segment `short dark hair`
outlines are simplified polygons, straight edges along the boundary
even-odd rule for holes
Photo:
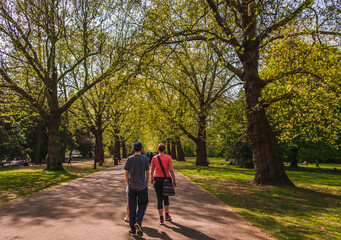
[[[158,145],[158,149],[160,152],[164,152],[166,147],[165,146],[163,143],[161,143]]]
[[[138,152],[142,150],[142,143],[140,142],[135,142],[133,146],[133,147],[136,153],[136,150]]]

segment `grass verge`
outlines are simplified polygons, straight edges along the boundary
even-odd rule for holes
[[[25,167],[13,169],[2,169],[0,172],[0,204],[7,202],[13,199],[33,193],[41,190],[47,188],[82,177],[92,174],[96,172],[104,170],[114,166],[113,160],[107,160],[101,167],[93,168],[93,162],[72,162],[72,167],[67,167],[65,163],[64,167],[65,171],[45,171],[43,166]]]
[[[321,168],[317,170],[315,166],[301,168],[296,170],[287,169],[287,173],[290,179],[295,183],[296,187],[286,187],[258,186],[253,183],[254,173],[254,169],[244,169],[229,165],[227,161],[220,159],[209,159],[210,167],[196,167],[194,158],[186,158],[186,162],[173,161],[175,169],[191,179],[216,196],[253,224],[265,232],[279,239],[341,239],[341,178],[340,165],[334,165],[320,164]],[[334,167],[338,168],[338,171],[333,171]]]

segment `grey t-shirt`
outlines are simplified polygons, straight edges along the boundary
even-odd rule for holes
[[[149,170],[149,163],[148,158],[144,155],[136,155],[136,154],[127,158],[124,168],[124,170],[128,170],[129,174],[129,179],[128,184],[130,188],[138,191],[143,190],[147,187],[145,172],[145,171]]]

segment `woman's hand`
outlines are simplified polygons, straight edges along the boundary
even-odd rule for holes
[[[176,181],[174,179],[173,183],[174,189],[176,186]]]

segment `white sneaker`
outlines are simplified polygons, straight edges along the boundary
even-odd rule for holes
[[[129,216],[125,216],[124,219],[124,221],[129,223]]]

